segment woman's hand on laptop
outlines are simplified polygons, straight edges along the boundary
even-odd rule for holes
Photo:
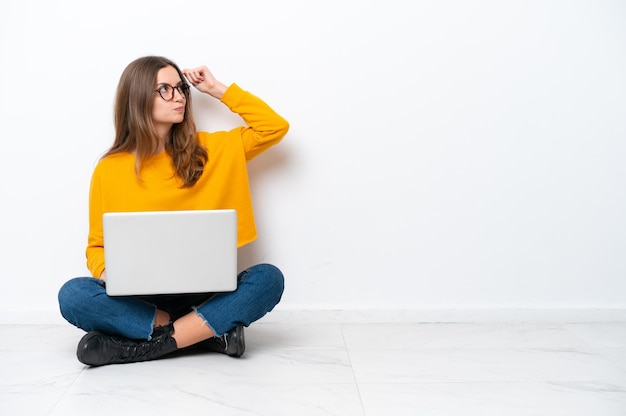
[[[100,276],[100,278],[101,280],[106,282],[106,270],[103,270],[103,271]]]

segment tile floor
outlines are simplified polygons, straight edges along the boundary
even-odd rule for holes
[[[626,323],[535,324],[353,324],[304,325],[259,322],[246,330],[247,350],[244,358],[236,359],[218,354],[189,354],[151,362],[86,369],[75,358],[75,347],[83,332],[69,326],[0,326],[0,415],[218,415],[334,415],[349,416],[432,415],[529,416],[626,415]]]

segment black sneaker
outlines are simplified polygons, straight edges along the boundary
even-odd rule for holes
[[[92,366],[100,366],[110,364],[118,364],[138,362],[152,360],[163,356],[177,350],[176,340],[171,336],[173,326],[169,326],[156,329],[151,340],[133,340],[118,336],[112,336],[96,331],[90,332],[83,337],[78,344],[77,353],[78,360],[83,363]]]
[[[219,337],[214,337],[201,342],[195,345],[202,350],[222,353],[233,357],[241,357],[245,350],[245,343],[244,328],[241,324],[234,328],[223,335]]]

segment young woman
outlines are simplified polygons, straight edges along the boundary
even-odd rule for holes
[[[77,357],[81,362],[93,366],[151,360],[192,345],[236,357],[242,356],[245,348],[243,328],[271,311],[280,299],[285,285],[280,269],[268,264],[256,265],[238,274],[238,288],[234,292],[211,294],[111,297],[106,294],[106,268],[104,257],[102,215],[107,212],[222,209],[233,208],[238,212],[238,246],[246,244],[257,238],[245,163],[280,141],[288,131],[289,124],[260,99],[235,84],[227,86],[216,80],[206,66],[184,70],[164,57],[148,56],[132,61],[124,71],[119,81],[114,111],[116,135],[113,145],[100,160],[93,173],[89,201],[89,232],[86,253],[88,267],[93,277],[80,277],[69,280],[61,288],[58,296],[61,313],[68,322],[88,332],[78,343]],[[246,126],[215,133],[197,132],[192,113],[190,89],[187,81],[198,90],[219,100],[244,120]]]

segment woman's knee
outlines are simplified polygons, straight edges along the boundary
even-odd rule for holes
[[[60,302],[62,301],[71,300],[80,295],[85,293],[87,287],[88,287],[94,284],[88,280],[93,278],[81,277],[78,277],[71,279],[64,283],[59,290],[58,297]]]
[[[277,267],[271,264],[264,263],[254,266],[255,270],[255,274],[257,274],[260,280],[260,284],[262,284],[266,291],[276,294],[279,300],[284,290],[284,277],[282,271]]]
[[[86,304],[85,298],[92,297],[101,290],[101,283],[96,279],[88,277],[78,277],[69,280],[62,285],[58,293],[58,300],[62,315],[67,318],[68,315],[73,315],[73,312],[76,308]]]

